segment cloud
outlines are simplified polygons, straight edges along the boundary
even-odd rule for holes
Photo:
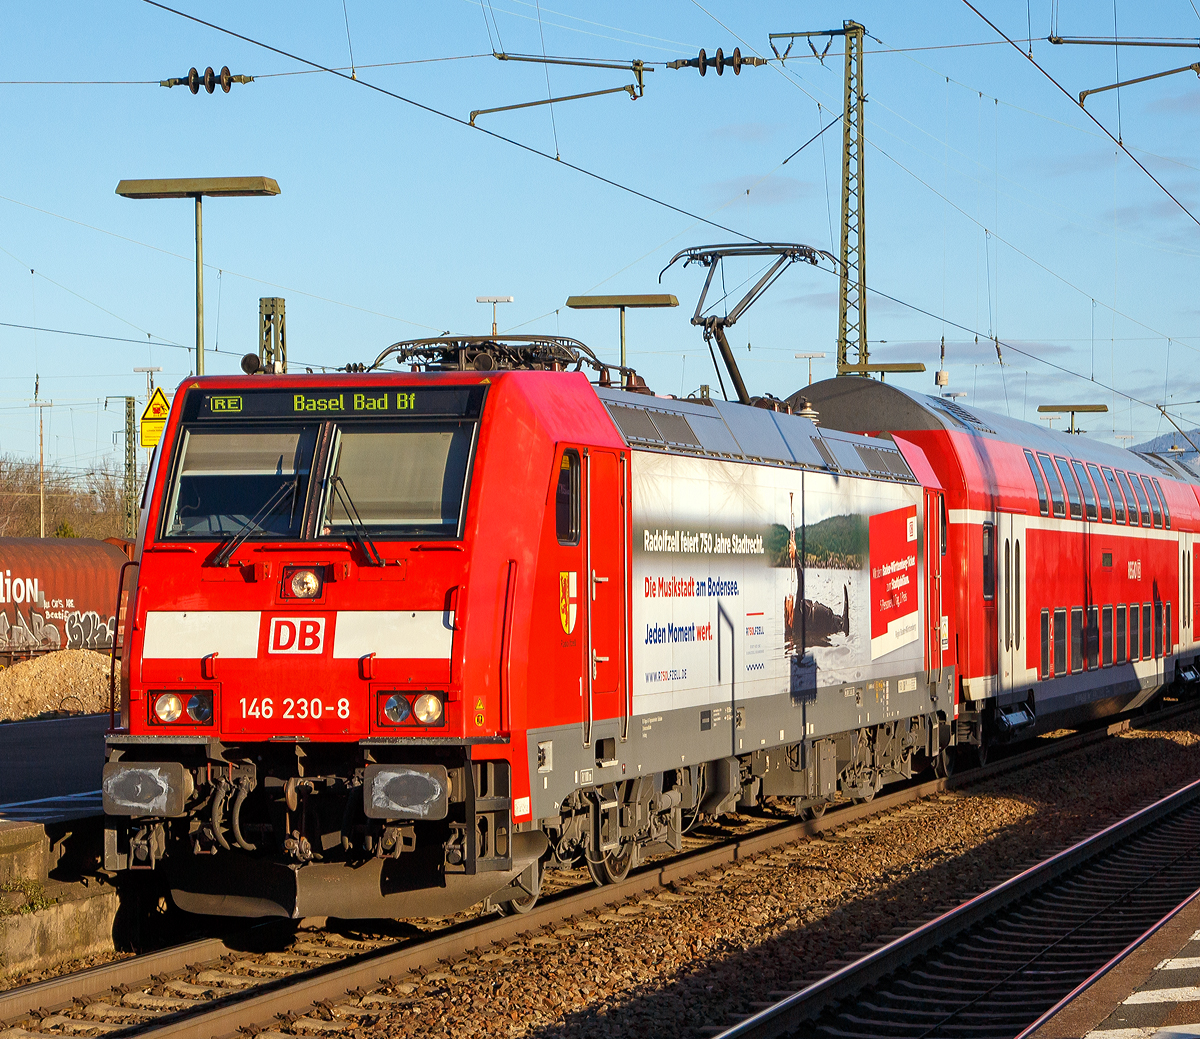
[[[1200,91],[1192,90],[1176,96],[1160,98],[1146,104],[1146,110],[1152,112],[1174,114],[1200,114]]]
[[[715,203],[723,203],[738,195],[745,197],[748,190],[751,204],[769,206],[790,204],[812,196],[816,189],[816,183],[783,176],[772,176],[764,179],[751,175],[719,181],[708,186],[708,192]]]
[[[779,123],[755,122],[745,122],[725,125],[713,128],[709,131],[709,135],[720,140],[730,140],[742,143],[753,143],[771,140],[775,137],[785,128],[785,124]]]
[[[830,311],[836,315],[838,310],[839,296],[838,291],[824,291],[822,292],[810,292],[783,298],[778,301],[780,305],[799,307]],[[878,315],[890,316],[911,315],[912,311],[908,308],[881,297],[871,296],[868,303],[868,320]]]

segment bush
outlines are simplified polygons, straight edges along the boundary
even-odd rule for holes
[[[76,475],[53,467],[46,467],[44,479],[46,528],[58,537],[80,537],[101,538],[124,535],[123,476],[117,469],[99,469]],[[9,456],[0,456],[0,537],[37,537],[39,533],[39,476],[37,463]]]

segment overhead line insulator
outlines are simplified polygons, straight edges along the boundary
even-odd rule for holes
[[[161,87],[187,86],[192,94],[197,94],[202,86],[209,94],[213,94],[218,84],[224,93],[228,93],[233,84],[247,84],[254,81],[254,77],[247,75],[232,75],[227,65],[223,66],[218,74],[211,67],[207,67],[202,75],[194,66],[185,77],[174,77],[159,82]]]
[[[739,75],[743,66],[758,66],[767,64],[767,59],[755,56],[743,57],[739,48],[735,48],[731,56],[726,59],[722,49],[718,48],[714,56],[710,59],[702,47],[696,59],[680,59],[667,63],[666,67],[671,69],[696,68],[703,77],[709,68],[714,68],[719,76],[723,74],[726,67],[732,68],[735,75]]]

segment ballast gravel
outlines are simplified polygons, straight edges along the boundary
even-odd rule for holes
[[[668,892],[636,899],[462,959],[390,980],[367,1007],[316,1007],[281,1029],[294,1035],[397,1036],[475,1035],[644,1039],[649,1035],[693,1036],[771,1001],[951,906],[1200,775],[1200,721],[1168,731],[1132,731],[1066,756],[958,792],[942,794],[676,885]]]
[[[110,659],[109,654],[88,650],[64,649],[33,658],[0,669],[0,722],[70,714],[91,714],[109,711]],[[117,674],[119,680],[120,665],[118,661]]]

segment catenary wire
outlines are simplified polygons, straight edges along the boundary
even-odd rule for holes
[[[753,242],[760,242],[757,238],[713,221],[564,159],[560,159],[539,149],[481,126],[473,126],[466,120],[364,80],[356,80],[334,69],[192,15],[170,7],[155,0],[142,0],[147,4],[245,42],[299,62],[395,99],[432,115],[437,116],[573,170],[588,177],[680,214]]]
[[[1075,105],[1147,175],[1195,224],[1200,225],[1200,220],[1161,182],[1149,170],[1133,153],[1081,104],[1030,55],[1021,50],[1020,46],[1010,38],[968,0],[961,1],[1004,39]]]

